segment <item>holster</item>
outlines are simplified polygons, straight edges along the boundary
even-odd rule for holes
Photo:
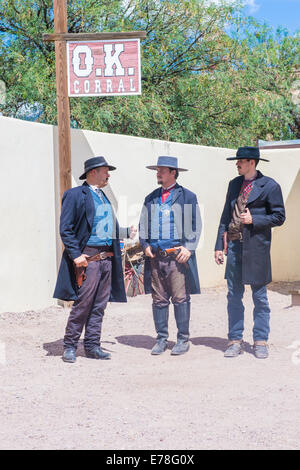
[[[86,272],[86,267],[78,267],[74,265],[76,281],[76,283],[79,289],[81,287],[86,277],[85,270]],[[103,260],[109,257],[113,257],[115,253],[111,252],[104,251],[97,254],[93,256],[87,257],[86,260],[88,263],[94,261],[98,261]]]
[[[86,278],[86,273],[85,275],[86,267],[76,267],[75,265],[75,269],[76,283],[79,289],[82,286],[83,282]]]

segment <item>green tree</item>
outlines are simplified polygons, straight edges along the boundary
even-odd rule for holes
[[[255,143],[257,138],[266,139],[269,135],[276,140],[297,137],[299,132],[299,114],[291,99],[292,73],[299,62],[299,36],[290,37],[285,30],[275,32],[242,16],[240,2],[230,6],[226,3],[211,3],[198,0],[131,0],[115,1],[76,0],[68,3],[68,32],[88,32],[146,30],[147,38],[142,41],[142,78],[143,94],[139,97],[71,98],[71,123],[76,127],[114,133],[118,133],[207,145],[230,146]],[[22,117],[28,116],[28,104],[39,111],[39,120],[51,124],[56,124],[55,56],[53,44],[42,42],[42,33],[54,31],[52,0],[0,0],[0,79],[5,83],[7,92],[5,105],[0,105],[3,115]]]

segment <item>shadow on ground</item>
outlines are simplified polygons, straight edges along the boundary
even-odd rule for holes
[[[153,337],[146,335],[129,335],[125,336],[120,336],[116,337],[117,341],[122,344],[137,348],[141,348],[151,350],[155,344],[155,340]],[[203,346],[208,347],[212,349],[224,352],[227,348],[228,340],[224,338],[214,337],[196,337],[190,339],[191,343],[196,346]],[[252,354],[252,347],[248,342],[244,342],[244,351]],[[175,343],[169,340],[168,345],[168,349],[171,349]]]
[[[47,351],[47,356],[62,356],[64,348],[63,343],[63,339],[61,339],[56,341],[48,343],[44,343],[43,345],[43,349]],[[76,354],[78,356],[86,357],[84,349],[83,343],[81,340],[78,345],[77,351]],[[101,341],[101,348],[106,351],[111,351],[108,349],[109,345],[115,344],[115,342],[103,341]]]
[[[273,282],[267,286],[268,290],[270,290],[279,293],[283,295],[290,295],[290,291],[300,290],[300,281],[288,282],[281,281],[279,282]]]
[[[152,337],[148,335],[125,335],[123,336],[119,336],[115,338],[120,344],[127,345],[132,347],[146,349],[151,350],[155,344],[156,342],[155,338]],[[170,341],[168,343],[168,349],[171,349],[175,344],[174,342]]]
[[[123,336],[119,336],[115,338],[118,343],[131,347],[151,350],[155,344],[156,339],[148,335],[125,335]],[[195,337],[189,339],[194,346],[204,346],[215,350],[225,352],[228,342],[228,340],[224,338],[214,337]],[[63,338],[56,341],[43,344],[43,349],[47,351],[47,356],[62,356],[64,347],[63,346]],[[85,357],[83,342],[80,340],[77,351],[77,356]],[[101,341],[101,346],[103,350],[110,351],[109,346],[117,343],[106,341]],[[252,354],[252,347],[248,342],[244,342],[244,351]],[[168,349],[172,349],[175,344],[173,341],[168,341]]]

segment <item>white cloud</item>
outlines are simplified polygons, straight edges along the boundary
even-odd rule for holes
[[[260,5],[256,3],[256,0],[245,0],[245,5],[248,6],[250,13],[254,13],[258,11],[260,7]]]

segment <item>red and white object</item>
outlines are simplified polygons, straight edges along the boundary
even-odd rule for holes
[[[71,41],[67,43],[68,77],[68,93],[70,97],[83,96],[108,96],[141,95],[141,76],[140,53],[140,39],[124,39],[121,40]]]

